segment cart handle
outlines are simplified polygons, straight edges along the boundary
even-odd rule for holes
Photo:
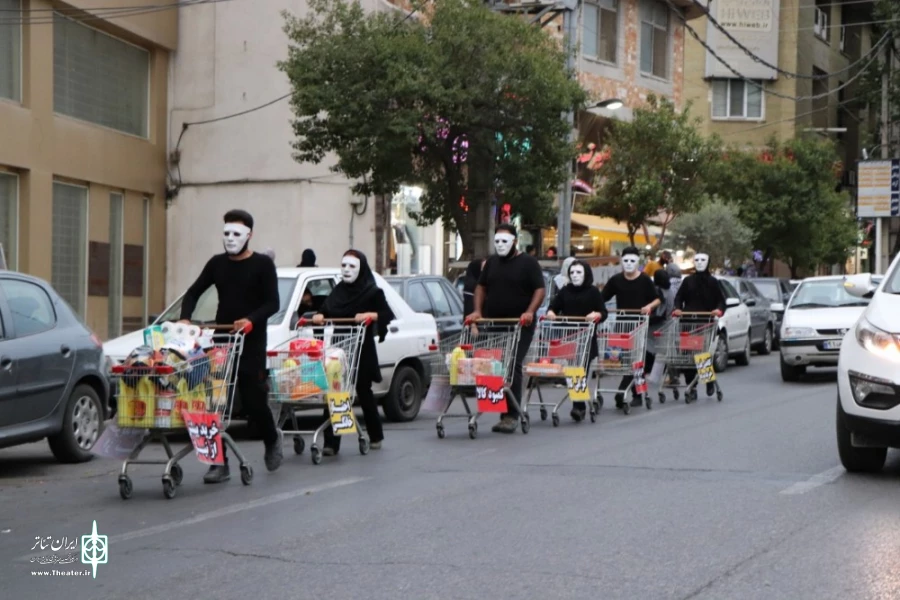
[[[202,329],[211,329],[219,331],[226,330],[231,332],[234,328],[234,324],[209,324],[195,323],[191,322],[191,324],[201,328]],[[249,334],[253,329],[252,323],[248,323],[241,331],[233,333]]]
[[[592,321],[587,321],[586,316],[582,317],[578,317],[558,316],[552,319],[545,315],[540,317],[540,321],[556,322],[569,323],[585,323],[589,322],[598,323],[601,321],[600,317]]]
[[[297,321],[297,327],[303,327],[311,325],[320,327],[326,324],[363,324],[367,326],[371,325],[372,321],[370,318],[361,323],[357,322],[355,318],[326,318],[322,325],[316,325],[311,319],[301,318]]]
[[[512,324],[523,324],[522,318],[490,318],[468,319],[468,317],[465,321],[465,325],[469,325],[481,323]]]
[[[643,314],[641,309],[615,309],[614,313],[615,312],[618,314]],[[644,315],[647,316],[649,315]]]
[[[718,318],[714,311],[704,312],[691,312],[683,311],[680,316],[705,316],[709,317],[714,316]]]

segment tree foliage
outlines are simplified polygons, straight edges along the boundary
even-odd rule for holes
[[[795,277],[799,271],[812,269],[819,264],[832,264],[844,262],[857,241],[858,229],[847,195],[836,191],[839,180],[840,164],[833,142],[798,137],[782,144],[773,138],[762,153],[730,149],[713,179],[711,190],[738,206],[741,220],[755,232],[754,247],[766,250],[764,263],[776,257],[783,259]]]
[[[662,230],[661,243],[667,226],[680,215],[697,210],[703,201],[707,174],[721,154],[719,141],[715,138],[706,138],[695,128],[699,120],[690,118],[689,106],[679,112],[669,100],[650,95],[646,107],[636,109],[632,122],[616,122],[611,132],[607,148],[609,153],[597,171],[596,194],[588,203],[588,210],[594,214],[611,217],[627,225],[633,244],[636,231],[645,230],[651,220],[661,219]]]
[[[724,267],[727,260],[734,264],[742,262],[751,252],[755,233],[741,221],[738,207],[718,199],[714,199],[701,207],[698,211],[681,215],[671,226],[670,234],[680,246],[693,248],[696,252],[708,253],[711,267]]]
[[[465,255],[471,255],[474,215],[499,195],[527,220],[542,220],[551,209],[553,195],[565,179],[565,170],[575,151],[567,139],[569,127],[562,113],[584,103],[585,93],[565,68],[565,55],[558,42],[525,21],[496,14],[478,0],[441,0],[422,22],[397,13],[367,14],[358,3],[341,0],[310,0],[308,17],[288,16],[285,29],[290,41],[288,58],[279,65],[291,82],[295,160],[319,163],[331,153],[337,157],[336,171],[361,181],[354,186],[355,193],[394,194],[402,184],[419,185],[425,189],[419,219],[424,225],[439,219],[461,233]]]

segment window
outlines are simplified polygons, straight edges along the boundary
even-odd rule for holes
[[[763,115],[763,97],[762,88],[763,82],[757,82],[758,86],[740,79],[719,79],[712,82],[713,97],[712,110],[712,118],[733,119],[761,119]]]
[[[16,337],[23,337],[36,334],[53,328],[56,323],[56,315],[50,298],[44,290],[34,283],[11,279],[1,279],[0,283],[8,304]]]
[[[420,282],[410,283],[408,290],[407,302],[414,312],[421,313],[433,313],[433,308],[430,299],[424,287]]]
[[[150,57],[147,51],[57,14],[54,18],[54,112],[141,137],[148,137],[148,120]]]
[[[829,41],[829,14],[831,7],[831,0],[816,0],[816,5],[814,13],[814,22],[813,31],[816,36],[825,41]]]
[[[720,279],[719,281],[723,292],[726,298],[740,298],[737,292],[732,285],[728,282]]]
[[[86,291],[86,267],[88,188],[57,182],[53,183],[52,214],[52,232],[51,283],[54,288],[79,316],[85,317]]]
[[[0,172],[0,243],[7,268],[13,270],[17,268],[18,195],[18,177],[12,173]]]
[[[109,270],[108,322],[107,337],[111,339],[122,335],[123,318],[122,313],[123,287],[123,232],[124,196],[120,193],[111,193],[109,211],[109,243],[110,247]]]
[[[783,302],[783,293],[777,280],[772,280],[770,281],[757,281],[756,286],[762,296],[773,302],[779,303]]]
[[[812,94],[815,98],[812,99],[812,124],[814,128],[825,128],[829,127],[829,85],[826,72],[814,67],[813,74],[816,78],[812,82]]]
[[[463,309],[462,299],[460,297],[460,292],[448,282],[443,282],[442,284],[448,299],[453,307],[454,313],[462,315]]]
[[[453,311],[450,304],[443,287],[438,281],[426,281],[425,286],[429,293],[433,302],[435,309],[434,316],[438,318],[443,317],[448,317],[453,315]]]
[[[18,12],[21,8],[20,0],[0,0],[0,15],[6,16],[7,25],[0,23],[0,97],[17,101],[21,101],[21,73],[22,55],[21,50],[22,26],[15,22],[21,18],[22,13]]]
[[[617,63],[618,0],[592,0],[584,3],[583,16],[583,30],[582,34],[583,46],[583,52],[587,56],[611,63]]]
[[[847,123],[846,116],[848,109],[845,105],[847,101],[843,82],[838,82],[838,88],[839,86],[837,97],[838,101],[837,112],[837,119],[836,126],[839,128],[843,128],[847,127]],[[842,134],[838,134],[840,138]]]
[[[665,2],[655,1],[642,3],[641,14],[640,68],[642,73],[650,74],[657,77],[668,78],[669,32],[669,11]]]

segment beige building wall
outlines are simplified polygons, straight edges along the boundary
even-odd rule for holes
[[[176,48],[178,10],[158,10],[108,22],[90,17],[84,24],[149,52],[149,92],[146,137],[132,135],[54,112],[54,25],[44,11],[54,7],[67,10],[66,15],[76,20],[86,17],[73,8],[107,7],[103,0],[75,0],[66,5],[40,0],[24,0],[21,33],[21,92],[19,98],[0,98],[0,170],[18,175],[18,233],[14,248],[8,249],[13,268],[52,281],[53,199],[54,180],[87,187],[87,228],[84,273],[102,273],[103,256],[91,255],[89,242],[110,243],[110,192],[123,193],[123,278],[126,282],[121,313],[124,332],[142,327],[148,312],[161,310],[164,299],[166,221],[165,216],[166,174],[167,78],[170,52]],[[109,334],[109,294],[117,294],[116,289],[99,296],[86,280],[82,315],[88,325],[105,340]],[[143,0],[117,0],[116,6],[147,6]]]

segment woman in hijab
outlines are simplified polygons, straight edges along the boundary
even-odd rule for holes
[[[599,289],[593,285],[593,273],[589,266],[579,260],[573,260],[570,264],[566,273],[568,284],[557,293],[551,303],[546,317],[552,320],[558,317],[582,317],[589,321],[598,320],[605,321],[608,316],[608,311]],[[586,413],[586,402],[573,403],[571,417],[577,422],[582,421]],[[589,362],[593,361],[598,355],[597,341],[595,336],[591,342]]]
[[[467,316],[474,312],[474,294],[480,278],[483,267],[485,263],[485,259],[477,259],[470,262],[466,270],[464,277],[464,287],[463,292],[464,306],[464,310],[463,314]]]
[[[559,274],[553,278],[556,285],[557,290],[563,290],[569,282],[568,275],[570,267],[577,259],[571,256],[564,260]]]
[[[379,288],[364,253],[351,249],[344,254],[341,261],[341,280],[324,302],[319,312],[313,319],[313,323],[322,324],[329,318],[352,318],[359,323],[369,320],[371,324],[366,330],[361,353],[356,385],[356,394],[363,411],[371,448],[377,450],[381,448],[384,436],[377,405],[372,390],[372,384],[382,381],[375,341],[376,330],[379,343],[384,341],[390,323],[395,317],[387,302],[383,291]],[[325,445],[322,456],[335,456],[340,450],[340,436],[335,436],[330,426],[325,431]],[[326,409],[326,419],[331,417]]]
[[[300,268],[311,267],[316,267],[316,260],[317,258],[315,253],[312,249],[308,248],[303,251],[301,259],[301,263],[297,265],[299,269]]]

